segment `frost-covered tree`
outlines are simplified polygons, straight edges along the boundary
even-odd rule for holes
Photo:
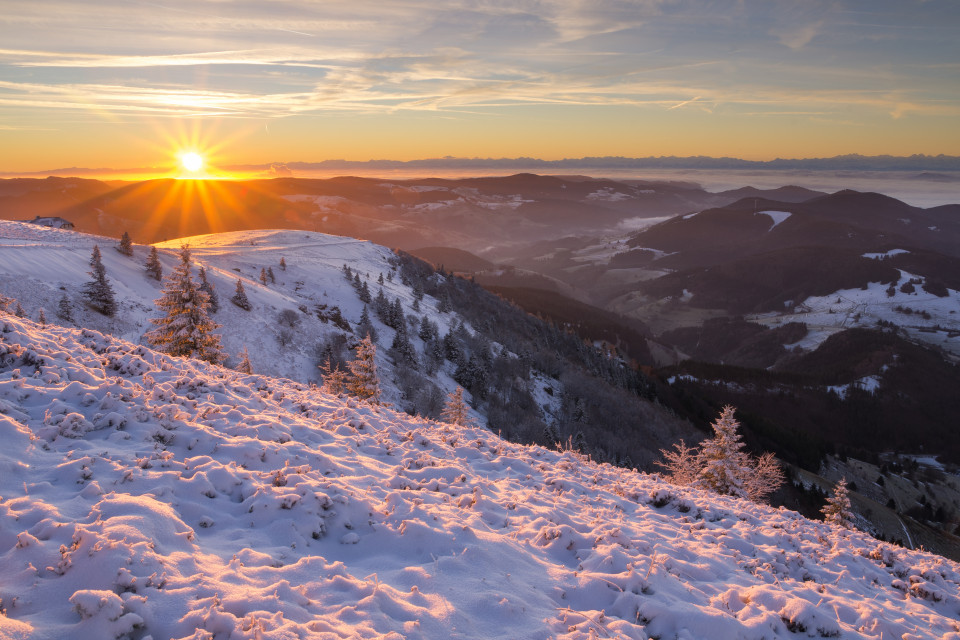
[[[231,302],[243,309],[248,311],[251,310],[252,306],[247,297],[241,279],[238,278],[236,283],[235,294],[231,298]]]
[[[665,470],[667,479],[674,484],[683,486],[692,484],[697,480],[700,471],[699,450],[694,447],[688,447],[682,438],[675,446],[673,450],[660,450],[664,460],[655,463]]]
[[[57,310],[57,316],[61,321],[68,322],[72,322],[74,321],[72,313],[72,306],[69,299],[66,294],[63,294],[59,300]]]
[[[339,364],[331,364],[331,360],[328,355],[320,367],[323,384],[322,391],[335,395],[339,395],[348,391],[349,382],[347,373],[339,368]]]
[[[222,362],[226,356],[222,347],[219,334],[213,333],[219,326],[210,319],[208,313],[209,300],[207,294],[198,287],[191,275],[191,264],[189,248],[185,245],[181,250],[179,262],[174,271],[164,282],[160,297],[154,303],[165,315],[150,320],[157,327],[144,335],[147,341],[159,350],[172,355],[194,357],[216,364]]]
[[[14,315],[17,317],[22,318],[26,317],[26,313],[19,301],[16,301],[14,309]]]
[[[160,264],[158,251],[156,247],[151,247],[151,249],[145,264],[145,270],[152,278],[158,281],[162,280],[162,265]]]
[[[41,307],[39,311],[38,318],[38,323],[42,326],[46,326],[47,322],[46,313],[45,315],[45,310]]]
[[[281,257],[279,264],[279,266],[282,271],[286,271],[287,266],[284,257]]]
[[[366,304],[368,304],[372,301],[372,297],[370,293],[368,285],[366,281],[362,281],[358,294],[360,300]]]
[[[363,308],[359,324],[357,326],[357,333],[360,335],[365,335],[370,337],[372,342],[376,342],[378,335],[376,330],[370,318],[366,304]]]
[[[116,248],[122,254],[131,258],[134,254],[132,245],[132,241],[128,233],[129,232],[124,231],[119,244]]]
[[[259,279],[262,285],[266,286],[268,277],[265,268],[261,268],[260,274],[259,275]]]
[[[92,270],[90,274],[94,277],[80,289],[91,307],[100,313],[107,316],[113,316],[116,311],[116,303],[113,289],[106,277],[105,268],[102,263],[99,247],[95,245],[92,252],[90,263]]]
[[[851,510],[851,505],[845,478],[841,478],[841,480],[835,484],[833,490],[821,512],[824,516],[824,521],[828,523],[848,529],[854,528],[855,517]]]
[[[271,267],[266,268],[268,269],[267,270],[266,274],[272,284],[276,284],[276,278],[271,265]]]
[[[206,270],[204,266],[200,266],[198,273],[198,276],[200,281],[199,288],[208,295],[209,303],[209,313],[216,313],[219,309],[219,300],[213,284],[208,280]]]
[[[738,431],[739,423],[734,416],[735,408],[727,404],[722,410],[720,417],[713,422],[714,437],[705,441],[702,445],[700,453],[702,463],[697,482],[700,487],[710,489],[718,493],[740,497],[748,497],[743,480],[747,471],[745,454],[742,450],[744,446]]]
[[[361,399],[378,404],[380,395],[379,382],[375,361],[376,347],[372,342],[369,336],[365,336],[356,347],[356,358],[348,363],[352,377],[348,385],[349,392]]]
[[[458,386],[455,391],[450,392],[446,399],[444,407],[441,413],[441,420],[447,423],[459,425],[468,425],[471,421],[469,415],[469,407],[463,397],[463,388]]]
[[[762,501],[783,483],[783,473],[773,453],[765,453],[755,458],[743,450],[744,445],[738,432],[739,422],[734,418],[735,407],[725,406],[717,420],[713,423],[714,437],[703,442],[700,448],[689,447],[681,440],[671,451],[661,450],[663,461],[656,463],[665,469],[667,478],[675,484],[699,486],[723,494],[746,498],[758,502]]]
[[[235,370],[241,373],[249,374],[253,374],[252,365],[249,358],[248,348],[245,345],[238,357],[241,359],[235,368]]]

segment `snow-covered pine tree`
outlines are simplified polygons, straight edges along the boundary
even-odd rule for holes
[[[42,326],[46,326],[47,322],[46,313],[45,315],[45,310],[41,307],[39,311],[38,318],[38,323]]]
[[[331,360],[328,355],[320,367],[323,384],[322,390],[333,395],[339,395],[347,392],[349,383],[348,377],[346,372],[340,369],[338,364],[331,365]]]
[[[416,351],[410,342],[408,333],[406,327],[406,323],[402,322],[398,325],[391,347],[390,352],[397,364],[405,364],[415,369],[418,368],[418,363]]]
[[[743,480],[746,472],[746,457],[742,449],[744,445],[738,432],[739,422],[734,418],[735,407],[728,405],[723,407],[720,417],[712,424],[715,436],[703,442],[700,454],[702,465],[697,483],[700,487],[709,489],[721,494],[730,495],[744,498],[748,496]]]
[[[245,345],[243,349],[239,355],[240,360],[235,369],[238,372],[248,374],[252,374],[253,372],[251,363],[249,357],[248,349]]]
[[[17,317],[22,318],[26,317],[26,313],[19,301],[15,302],[14,315]]]
[[[361,399],[374,403],[379,403],[380,392],[379,387],[379,381],[375,361],[376,346],[372,342],[369,336],[365,336],[356,347],[356,358],[348,363],[352,378],[348,385],[349,392]]]
[[[159,261],[159,255],[156,247],[151,247],[151,249],[145,264],[145,269],[152,278],[158,281],[162,280],[162,266]]]
[[[360,300],[366,304],[368,304],[372,301],[372,297],[370,293],[368,285],[366,281],[362,281],[358,294]]]
[[[824,521],[828,523],[848,529],[854,529],[855,517],[851,510],[851,505],[845,478],[841,478],[841,480],[834,485],[833,490],[821,512],[824,516]]]
[[[262,285],[266,286],[267,282],[267,274],[265,268],[261,268],[260,274],[259,275],[259,279]]]
[[[127,231],[124,231],[119,244],[116,248],[122,254],[131,258],[134,254],[131,239]]]
[[[160,297],[154,303],[164,313],[163,317],[150,319],[157,327],[144,335],[147,341],[159,350],[172,355],[194,357],[216,364],[222,362],[226,357],[221,344],[220,335],[213,332],[220,327],[208,317],[208,296],[194,282],[190,272],[191,268],[189,248],[185,245],[181,250],[179,262],[174,271],[164,282]]]
[[[252,306],[247,297],[241,279],[238,278],[236,283],[235,294],[231,298],[231,302],[243,309],[249,311],[251,310]]]
[[[100,313],[107,316],[113,316],[116,311],[116,304],[113,289],[105,275],[105,268],[102,263],[99,247],[95,245],[92,252],[90,263],[92,269],[91,274],[93,279],[84,285],[81,290],[91,307]]]
[[[279,264],[280,267],[282,271],[286,271],[287,266],[284,257],[281,257]]]
[[[57,310],[57,316],[61,321],[68,322],[73,322],[74,320],[72,314],[72,306],[69,299],[66,294],[63,294],[59,300]]]
[[[206,270],[204,266],[200,266],[198,273],[199,279],[200,281],[199,288],[208,295],[209,303],[209,313],[216,313],[219,309],[219,300],[213,285],[207,278]]]
[[[276,280],[275,276],[272,267],[272,266],[267,268],[267,276],[272,284],[276,284]]]
[[[444,407],[441,413],[441,420],[447,423],[465,426],[471,423],[469,415],[469,407],[463,397],[463,388],[458,386],[455,391],[450,392],[446,399]]]
[[[370,318],[368,309],[366,305],[364,305],[359,324],[357,326],[357,333],[360,335],[366,335],[370,337],[372,342],[376,342],[377,338],[377,332]]]
[[[679,486],[684,486],[692,484],[697,481],[702,467],[698,450],[694,447],[688,447],[682,438],[675,446],[673,450],[659,450],[664,461],[656,461],[657,465],[664,469],[666,477],[670,482]]]

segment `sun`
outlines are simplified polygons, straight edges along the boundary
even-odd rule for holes
[[[180,162],[184,169],[190,172],[198,172],[204,167],[204,160],[202,156],[195,152],[188,152],[181,155]]]

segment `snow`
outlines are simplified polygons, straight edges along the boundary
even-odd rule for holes
[[[859,389],[872,394],[876,394],[881,385],[881,376],[865,376],[849,384],[828,386],[827,389],[837,394],[842,398],[846,398],[851,388]]]
[[[893,249],[888,251],[880,253],[866,253],[862,255],[862,257],[872,259],[883,259],[891,257],[897,255],[911,253],[907,250],[903,249]]]
[[[787,219],[792,215],[790,212],[769,210],[770,211],[761,211],[756,213],[755,215],[766,215],[772,219],[772,223],[768,231],[772,230]]]
[[[810,332],[800,341],[785,346],[789,348],[800,347],[807,350],[814,349],[832,334],[851,327],[871,327],[882,321],[896,324],[915,340],[936,345],[953,354],[960,355],[960,292],[948,288],[948,295],[942,298],[926,292],[917,284],[914,293],[900,292],[900,286],[912,280],[923,280],[914,274],[900,270],[893,297],[887,294],[888,284],[872,282],[865,288],[839,290],[827,295],[809,297],[796,306],[792,313],[767,313],[748,316],[748,320],[772,326],[793,321],[806,323]],[[911,309],[911,313],[904,313],[905,308]]]
[[[310,386],[163,355],[93,330],[56,328],[5,315],[0,318],[0,581],[0,637],[61,638],[563,638],[787,638],[804,637],[956,639],[960,565],[925,552],[904,550],[791,512],[673,485],[651,476],[594,463],[578,454],[507,443],[483,428],[437,424],[324,393]],[[61,428],[71,414],[88,427],[77,431]]]
[[[631,199],[631,196],[627,193],[616,190],[610,187],[605,187],[585,195],[587,200],[593,200],[613,202],[621,201]]]
[[[212,317],[221,327],[222,342],[233,366],[241,350],[247,346],[254,372],[308,382],[320,382],[316,349],[319,342],[339,331],[332,323],[323,323],[314,312],[318,305],[339,306],[344,318],[355,326],[361,317],[363,306],[352,286],[343,276],[344,263],[366,280],[373,296],[378,292],[378,275],[391,273],[394,255],[389,249],[365,241],[305,231],[259,230],[197,236],[157,244],[165,276],[173,272],[182,242],[189,243],[195,268],[203,264],[220,300],[220,310]],[[143,268],[150,246],[134,245],[135,256],[129,259],[113,249],[118,240],[0,220],[0,292],[18,300],[31,318],[35,318],[42,306],[49,322],[60,322],[56,317],[58,299],[65,293],[71,298],[76,324],[142,343],[142,333],[154,327],[148,319],[159,316],[153,301],[160,297],[161,283],[147,277]],[[89,256],[95,243],[100,246],[107,277],[114,288],[119,309],[115,317],[107,318],[86,309],[78,292],[89,279]],[[382,286],[388,299],[400,298],[406,315],[427,315],[437,323],[443,335],[457,319],[456,315],[436,313],[437,301],[426,295],[420,313],[413,312],[414,292],[397,277]],[[385,353],[395,332],[378,321],[370,310],[381,341],[376,364],[385,375],[384,401],[399,402],[399,391],[390,383],[393,367]],[[296,310],[297,325],[285,328],[293,336],[286,348],[277,343],[281,329],[276,317],[282,310]],[[229,301],[239,277],[254,309],[245,312]],[[271,266],[278,282],[262,285],[258,278],[261,268]],[[456,386],[450,378],[441,376],[444,394]],[[423,344],[415,334],[410,338],[419,351]],[[278,267],[281,257],[288,264],[285,272]]]

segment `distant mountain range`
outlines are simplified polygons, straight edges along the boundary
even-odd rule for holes
[[[918,154],[907,156],[845,154],[837,156],[821,158],[780,158],[764,161],[725,157],[695,156],[658,156],[636,157],[608,156],[573,158],[550,160],[526,157],[510,158],[471,158],[445,157],[404,161],[384,159],[374,159],[363,161],[336,159],[313,162],[293,162],[224,166],[225,171],[261,173],[275,177],[291,177],[297,172],[379,170],[386,171],[423,169],[434,173],[455,170],[544,171],[560,171],[568,169],[732,169],[815,170],[912,171],[930,172],[943,171],[960,171],[960,156]],[[0,175],[34,176],[65,176],[138,174],[143,175],[157,172],[155,168],[118,169],[73,167],[32,172],[8,172]],[[956,179],[955,177],[930,175],[929,179]]]

